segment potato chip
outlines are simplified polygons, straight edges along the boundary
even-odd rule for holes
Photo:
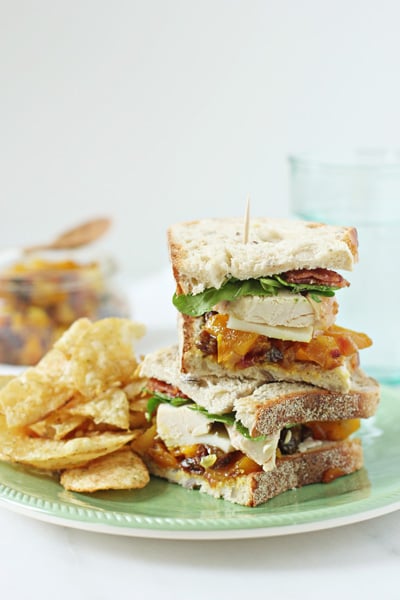
[[[130,429],[142,428],[146,428],[149,426],[149,422],[146,417],[148,401],[148,396],[144,396],[142,393],[143,387],[143,383],[141,380],[141,393],[135,396],[131,399],[129,403],[130,415]]]
[[[43,418],[50,412],[65,404],[72,394],[71,388],[65,385],[63,381],[56,377],[52,377],[38,369],[31,367],[26,370],[20,377],[12,379],[4,388],[0,389],[0,405],[3,413],[6,417],[8,426],[13,427],[28,425],[33,423]]]
[[[117,318],[108,318],[92,323],[87,319],[80,319],[73,324],[36,366],[28,368],[21,376],[10,381],[0,391],[0,408],[6,416],[8,425],[12,427],[29,425],[44,418],[50,412],[62,406],[72,395],[73,391],[77,390],[92,399],[110,387],[128,383],[137,365],[133,344],[134,340],[144,334],[144,326],[125,319]]]
[[[68,410],[62,409],[51,413],[44,419],[29,426],[29,430],[41,437],[60,440],[75,431],[86,421],[86,417],[72,414]]]
[[[130,428],[135,430],[139,428],[147,428],[149,425],[145,412],[141,411],[130,411],[129,416],[129,418]]]
[[[8,429],[6,421],[4,415],[0,414],[0,460],[8,462],[10,462],[10,459],[6,454],[3,449],[3,442],[2,444],[3,439],[7,440],[9,436],[13,437],[13,436],[12,432]]]
[[[132,411],[139,411],[145,413],[147,412],[147,407],[149,399],[147,395],[146,397],[140,397],[133,400],[129,403],[130,409]]]
[[[94,322],[80,337],[78,343],[73,346],[70,358],[69,373],[77,390],[89,398],[95,397],[110,387],[123,386],[130,381],[137,364],[134,348],[134,341],[142,336],[145,331],[144,326],[126,319],[116,318],[108,318]]]
[[[87,318],[80,318],[75,321],[63,334],[54,344],[54,348],[60,351],[68,358],[70,358],[76,347],[79,346],[81,339],[85,332],[89,330],[92,326],[92,322]]]
[[[7,460],[24,464],[46,470],[58,470],[80,466],[98,457],[112,452],[120,448],[133,439],[134,435],[127,433],[115,433],[107,432],[85,437],[78,437],[66,440],[56,440],[33,437],[29,437],[21,431],[8,429],[5,423],[0,416],[0,446],[3,455]]]
[[[52,348],[47,354],[45,354],[36,366],[29,369],[43,374],[47,379],[57,379],[60,385],[70,385],[70,379],[68,371],[68,359],[63,352],[56,348]]]
[[[1,389],[7,385],[10,381],[16,378],[16,375],[8,375],[2,374],[4,375],[0,375],[0,389]]]
[[[124,429],[129,429],[129,403],[126,395],[121,389],[111,388],[93,400],[84,403],[80,402],[70,408],[66,408],[71,415],[81,415],[90,418],[97,424],[101,423]]]
[[[0,375],[0,390],[6,386],[11,380],[15,379],[16,376],[14,375]],[[0,403],[0,414],[3,414],[3,410],[2,408],[1,401]]]
[[[128,448],[123,448],[106,456],[102,456],[92,461],[83,467],[65,470],[61,475],[60,482],[67,490],[78,492],[94,492],[99,490],[116,489],[136,489],[144,487],[148,483],[150,479],[148,471],[142,459]]]
[[[130,446],[130,442],[143,437],[143,433],[148,426],[144,416],[145,400],[141,392],[145,382],[138,377],[133,341],[143,335],[144,327],[127,319],[107,318],[93,323],[87,319],[80,319],[73,324],[35,367],[28,368],[18,377],[0,378],[0,416],[0,460],[16,462],[44,470],[63,471],[62,482],[68,490],[93,491],[100,489],[132,489],[142,487],[149,481],[149,474],[143,462]]]
[[[134,400],[140,397],[146,384],[147,380],[134,375],[132,381],[123,388],[129,400]]]

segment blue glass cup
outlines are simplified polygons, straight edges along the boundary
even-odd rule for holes
[[[372,150],[356,152],[346,156],[334,157],[307,155],[293,155],[289,157],[290,175],[290,209],[293,216],[303,219],[334,224],[355,226],[358,232],[359,246],[359,262],[351,274],[342,273],[351,283],[351,287],[338,292],[339,312],[337,324],[366,333],[373,339],[373,346],[360,352],[361,366],[368,373],[384,383],[400,384],[400,152]]]

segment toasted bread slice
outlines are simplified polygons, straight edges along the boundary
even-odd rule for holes
[[[189,472],[179,468],[162,468],[148,456],[144,459],[151,474],[161,477],[186,488],[197,489],[216,498],[222,498],[233,503],[249,506],[257,506],[288,490],[319,482],[328,482],[336,477],[352,473],[362,468],[363,464],[363,455],[360,441],[356,439],[337,442],[327,442],[315,449],[277,459],[276,466],[273,470],[268,472],[260,471],[236,477],[224,478],[218,481],[212,482],[201,474]]]
[[[233,404],[237,419],[245,425],[252,436],[267,435],[289,424],[304,423],[315,421],[336,421],[346,419],[362,419],[371,417],[375,414],[380,400],[380,388],[378,383],[372,378],[366,376],[362,371],[358,371],[352,378],[351,389],[347,392],[333,392],[312,385],[280,382],[264,384],[257,388],[250,396],[237,398]]]
[[[158,379],[178,389],[197,404],[212,413],[220,414],[235,411],[238,419],[249,429],[251,435],[255,436],[261,433],[267,435],[282,428],[288,424],[360,418],[368,418],[374,414],[378,406],[380,395],[380,386],[374,379],[367,376],[360,370],[356,372],[351,380],[350,389],[346,392],[333,392],[323,388],[304,383],[278,382],[266,383],[257,379],[222,377],[213,376],[190,381],[182,376],[179,369],[178,349],[174,345],[147,355],[140,367],[141,376]]]
[[[248,242],[243,243],[243,220],[239,218],[226,218],[224,219],[207,219],[175,224],[168,229],[168,241],[173,271],[179,293],[196,294],[210,288],[219,288],[229,278],[233,277],[241,280],[264,277],[296,269],[324,268],[334,270],[351,270],[358,259],[358,248],[357,233],[354,228],[285,219],[257,218],[250,221]]]

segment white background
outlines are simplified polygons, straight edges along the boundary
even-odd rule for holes
[[[251,194],[253,215],[285,215],[288,209],[288,152],[364,146],[397,146],[399,137],[400,74],[400,3],[396,0],[156,0],[69,0],[0,0],[0,247],[48,240],[53,234],[92,215],[105,214],[114,217],[114,229],[104,242],[119,259],[123,272],[134,278],[167,266],[165,231],[171,222],[207,216],[242,215],[246,194]]]

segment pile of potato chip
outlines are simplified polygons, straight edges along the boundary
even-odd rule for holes
[[[142,394],[143,381],[136,376],[137,366],[134,344],[144,333],[144,326],[127,319],[107,318],[94,322],[83,318],[76,321],[55,344],[36,366],[27,368],[19,377],[4,376],[0,382],[0,460],[19,463],[58,474],[61,484],[68,490],[86,492],[108,489],[132,489],[144,487],[149,481],[149,473],[141,458],[131,448],[131,443],[146,427]]]

